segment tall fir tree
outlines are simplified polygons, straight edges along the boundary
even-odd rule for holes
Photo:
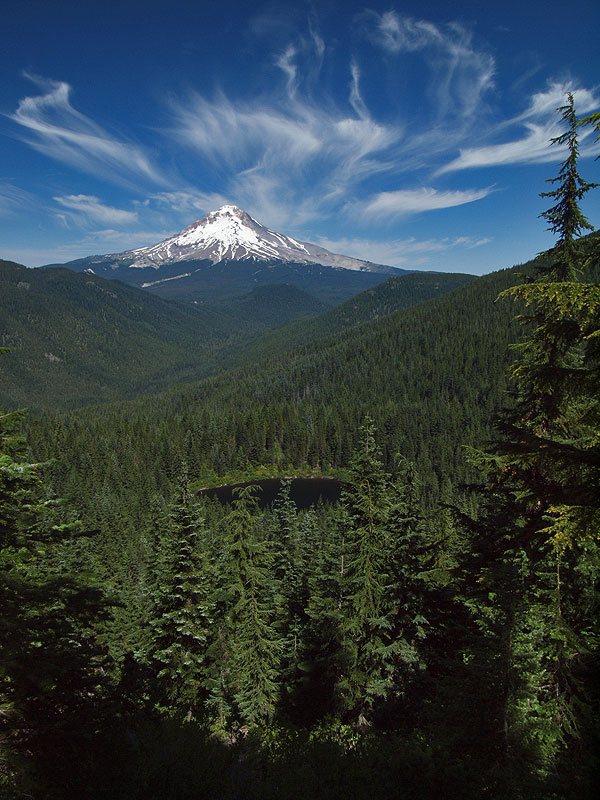
[[[225,546],[228,558],[224,582],[226,619],[217,621],[218,637],[211,647],[211,695],[207,705],[216,716],[215,727],[223,733],[232,722],[242,725],[264,724],[274,716],[279,695],[279,667],[281,646],[278,635],[273,625],[273,610],[276,587],[271,571],[272,557],[270,544],[257,530],[257,502],[254,487],[248,486],[235,490],[232,511],[222,520],[226,538]]]
[[[150,656],[156,666],[157,678],[170,705],[186,709],[188,716],[197,715],[205,698],[204,677],[206,652],[210,629],[213,619],[214,601],[211,595],[206,557],[206,528],[197,506],[190,496],[187,475],[180,478],[180,499],[171,512],[168,536],[175,544],[166,576],[162,568],[161,582],[156,588],[156,599],[151,627]]]
[[[419,644],[425,635],[427,621],[423,614],[424,582],[420,576],[423,545],[423,531],[417,508],[416,477],[411,466],[404,465],[395,483],[384,469],[372,419],[367,418],[361,429],[361,444],[351,459],[349,483],[343,494],[348,544],[348,557],[342,585],[345,602],[342,626],[348,663],[346,672],[338,685],[350,714],[355,715],[361,725],[371,725],[375,714],[388,702],[395,704],[406,691],[412,674],[422,663]]]
[[[77,793],[87,763],[82,749],[91,746],[98,725],[107,725],[105,702],[109,685],[106,673],[110,666],[106,651],[98,642],[98,635],[111,610],[101,591],[85,581],[84,577],[65,573],[55,555],[57,546],[63,539],[83,535],[78,519],[66,521],[57,511],[56,500],[47,498],[44,474],[49,468],[48,464],[28,462],[24,457],[24,441],[18,432],[23,413],[0,414],[0,606],[3,610],[0,625],[0,720],[3,756],[0,771],[0,788],[9,792],[16,782],[22,792],[49,796],[63,784]],[[72,761],[74,754],[80,761],[75,769]]]
[[[291,481],[285,481],[273,504],[272,515],[274,526],[271,535],[273,554],[272,572],[277,584],[275,625],[281,640],[281,675],[282,689],[289,700],[295,691],[297,683],[301,678],[300,662],[302,657],[302,636],[306,620],[305,609],[308,603],[306,544],[302,534],[301,521],[296,505],[290,496],[291,490]]]
[[[557,109],[566,125],[566,131],[550,140],[552,145],[567,146],[567,157],[561,164],[558,175],[547,181],[557,184],[557,188],[541,194],[542,197],[548,197],[556,201],[555,205],[543,212],[541,216],[549,222],[549,230],[558,235],[558,240],[550,252],[551,257],[550,265],[542,270],[543,280],[573,281],[581,270],[581,250],[578,239],[585,230],[594,230],[580,208],[580,202],[588,191],[599,185],[582,179],[578,171],[579,147],[579,123],[576,113],[573,94],[568,92],[566,104]]]
[[[540,790],[540,781],[549,781],[560,763],[581,792],[589,779],[593,708],[597,701],[590,679],[598,656],[598,630],[590,576],[598,569],[598,531],[600,527],[600,287],[575,280],[582,267],[577,236],[589,226],[578,205],[584,194],[595,185],[581,180],[577,170],[577,120],[571,95],[559,110],[568,128],[553,144],[567,144],[567,156],[559,172],[560,187],[547,195],[558,201],[544,215],[560,238],[552,252],[551,268],[542,270],[536,282],[511,288],[500,295],[520,300],[533,311],[520,317],[528,327],[529,339],[515,347],[518,357],[512,368],[514,404],[499,415],[499,438],[488,452],[473,453],[474,462],[487,477],[486,510],[472,526],[471,554],[478,555],[477,580],[467,591],[467,602],[481,635],[481,645],[469,656],[496,677],[492,703],[502,700],[497,710],[498,751],[503,753],[506,765],[505,774],[539,781],[531,796]],[[576,773],[568,767],[568,754],[580,751],[582,768]]]

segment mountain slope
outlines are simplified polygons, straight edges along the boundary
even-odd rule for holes
[[[223,302],[215,307],[242,323],[251,320],[257,330],[277,328],[293,320],[311,318],[328,310],[329,306],[307,293],[290,284],[271,284],[257,287],[247,294]]]
[[[143,471],[148,486],[162,487],[178,469],[183,458],[192,476],[203,479],[260,464],[271,464],[285,475],[290,466],[322,469],[347,465],[366,413],[373,417],[385,443],[384,456],[390,466],[397,452],[416,462],[431,497],[470,477],[462,446],[482,442],[489,434],[492,411],[505,402],[504,369],[510,359],[509,344],[517,339],[519,330],[512,303],[495,303],[498,292],[517,281],[515,269],[476,279],[444,295],[279,354],[262,353],[262,360],[152,397],[141,397],[134,403],[108,404],[61,417],[63,459],[75,458],[80,450],[91,463],[102,462],[98,469],[116,497],[121,495],[130,470]],[[32,428],[32,437],[44,458],[56,454],[51,424]],[[117,467],[102,454],[114,450]]]
[[[156,389],[167,385],[167,381],[197,374],[196,369],[220,342],[243,334],[248,325],[221,312],[176,305],[121,283],[63,269],[33,270],[10,262],[0,261],[0,344],[14,349],[0,361],[0,404],[36,407],[66,407],[130,396],[153,385]]]
[[[214,264],[224,261],[250,260],[267,262],[278,261],[319,265],[355,271],[380,272],[388,275],[395,271],[393,267],[373,263],[333,253],[317,245],[300,241],[268,229],[244,211],[233,205],[225,205],[160,243],[107,256],[94,256],[87,259],[89,268],[94,268],[94,258],[101,262],[110,261],[114,268],[125,266],[134,269],[152,268],[158,270],[163,266],[182,262],[207,260]]]
[[[269,464],[276,473],[289,474],[290,467],[324,469],[346,465],[359,439],[359,428],[368,412],[374,419],[384,445],[383,456],[391,468],[397,452],[416,463],[430,498],[451,499],[462,481],[476,479],[465,460],[464,445],[482,444],[490,434],[493,411],[507,402],[505,368],[512,358],[510,346],[522,333],[514,315],[520,310],[511,302],[495,302],[500,291],[527,278],[536,266],[531,263],[478,278],[444,295],[288,351],[199,382],[132,403],[108,404],[57,417],[30,422],[30,439],[40,458],[60,457],[65,464],[94,464],[95,487],[71,469],[67,484],[56,486],[62,494],[76,484],[79,500],[94,513],[100,485],[109,493],[112,505],[138,503],[140,513],[147,513],[147,498],[164,491],[177,474],[183,459],[192,476],[207,480],[234,470],[251,472],[258,464]],[[132,471],[140,474],[145,493],[141,498],[130,494],[128,478]],[[451,521],[440,518],[440,536],[452,535]],[[597,272],[584,279],[599,281]]]
[[[13,351],[0,360],[0,405],[39,408],[66,408],[127,398],[197,379],[218,372],[239,346],[268,329],[293,319],[323,312],[326,305],[293,286],[259,286],[248,294],[217,304],[178,305],[117,281],[109,281],[94,275],[62,269],[31,270],[11,262],[0,262],[0,345],[12,347]],[[368,305],[369,298],[356,301]],[[259,347],[258,354],[261,358],[265,351]]]
[[[338,303],[384,280],[386,276],[408,272],[333,253],[313,244],[303,242],[270,230],[235,206],[224,206],[160,243],[115,254],[92,256],[60,265],[52,264],[47,267],[65,266],[75,271],[90,271],[101,276],[112,278],[173,298],[198,302],[240,294],[262,284],[290,283],[330,304]]]
[[[224,261],[253,259],[265,261],[277,260],[298,263],[312,263],[339,268],[364,271],[389,272],[390,268],[330,252],[316,245],[300,241],[266,228],[241,209],[232,205],[226,205],[193,223],[178,234],[156,245],[139,248],[120,255],[122,259],[132,259],[130,266],[136,268],[149,266],[159,268],[162,264],[195,259],[207,259],[214,263]]]
[[[180,274],[183,266],[185,272],[177,276],[158,280],[158,276],[154,270],[152,275],[148,275],[151,268],[132,270],[121,268],[113,276],[129,282],[135,273],[145,273],[145,278],[135,284],[159,296],[185,302],[210,303],[239,296],[259,286],[278,284],[288,284],[312,295],[327,305],[336,305],[386,280],[388,273],[355,271],[313,264],[276,261],[266,262],[250,259],[234,261],[225,260],[215,264],[211,262],[183,262],[175,265]],[[174,266],[164,268],[172,271]]]
[[[230,366],[240,365],[247,361],[259,360],[263,356],[271,358],[299,345],[306,345],[357,326],[405,309],[454,290],[475,279],[473,275],[448,273],[414,273],[390,278],[384,282],[361,293],[333,308],[309,319],[298,319],[264,334],[254,339],[222,354],[222,364]]]

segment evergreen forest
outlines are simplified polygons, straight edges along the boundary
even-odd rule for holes
[[[209,310],[174,303],[101,278],[49,268],[40,284],[22,268],[4,261],[5,298],[0,365],[0,621],[0,792],[6,800],[82,798],[93,800],[318,800],[326,798],[394,800],[583,800],[596,796],[599,774],[600,286],[600,240],[581,210],[582,199],[598,187],[580,176],[578,141],[582,125],[600,131],[599,115],[579,119],[571,95],[559,110],[566,131],[553,142],[568,154],[542,194],[550,207],[541,215],[557,242],[533,261],[484,276],[414,274],[392,278],[332,309],[287,286],[267,287]],[[340,488],[339,500],[293,501],[292,480],[330,477]],[[54,305],[59,309],[50,359],[43,329]],[[260,481],[279,478],[276,500],[264,502]],[[207,488],[230,486],[227,503]],[[75,337],[77,360],[63,356]]]

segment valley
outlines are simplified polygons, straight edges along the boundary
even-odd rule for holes
[[[384,281],[377,295],[362,297],[328,315],[330,303],[291,284],[263,285],[236,295],[196,304],[173,302],[115,280],[59,268],[32,271],[10,262],[0,262],[0,345],[12,348],[5,358],[7,369],[0,391],[0,402],[10,408],[24,404],[31,408],[66,408],[134,397],[207,376],[250,357],[245,344],[260,355],[320,337],[325,332],[350,327],[375,316],[422,301],[470,280],[470,276],[406,275]],[[284,332],[280,326],[301,317],[315,319],[315,330]],[[261,339],[272,328],[279,329],[272,341]],[[320,295],[329,298],[327,279],[320,286]],[[35,392],[41,384],[45,391]]]

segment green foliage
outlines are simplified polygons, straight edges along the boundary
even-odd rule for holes
[[[3,762],[0,767],[0,784],[8,789],[12,786],[27,786],[26,774],[35,774],[40,779],[63,770],[68,753],[76,740],[89,742],[102,716],[102,700],[107,689],[103,669],[106,664],[106,653],[98,643],[98,631],[108,614],[108,607],[101,591],[62,569],[57,554],[62,539],[78,535],[80,526],[76,520],[65,519],[59,504],[46,496],[43,474],[47,465],[19,460],[14,432],[21,414],[0,415],[0,605],[2,609],[0,628],[0,698]],[[22,765],[29,762],[27,771]]]
[[[579,203],[587,192],[599,185],[582,180],[578,172],[578,160],[579,156],[578,133],[579,124],[575,111],[573,95],[569,92],[567,104],[557,109],[561,114],[562,119],[567,125],[565,132],[551,140],[551,144],[566,145],[568,153],[567,158],[562,163],[557,177],[548,180],[552,183],[558,183],[557,188],[552,191],[542,193],[541,197],[549,197],[557,203],[541,215],[549,222],[549,230],[558,235],[558,239],[552,251],[553,262],[551,267],[542,272],[551,279],[572,281],[581,269],[581,251],[575,240],[585,231],[593,229],[579,207]]]
[[[222,313],[166,302],[143,291],[114,281],[109,282],[92,274],[80,274],[62,269],[29,269],[10,262],[0,261],[0,343],[9,346],[10,351],[3,360],[0,402],[10,405],[24,403],[33,408],[67,408],[125,397],[166,386],[172,381],[190,379],[209,362],[218,343],[241,335],[245,326]]]
[[[273,283],[255,288],[249,293],[222,302],[219,306],[222,311],[235,319],[247,324],[251,321],[257,330],[275,328],[295,319],[306,317],[312,317],[326,312],[329,307],[327,303],[320,301],[317,297],[302,290],[291,284],[277,284]]]
[[[206,533],[204,522],[191,502],[186,482],[183,483],[181,500],[172,511],[166,533],[173,542],[174,552],[170,563],[164,566],[165,577],[160,574],[164,570],[159,567],[150,624],[152,631],[148,654],[155,665],[157,680],[168,703],[174,707],[187,707],[190,714],[198,711],[205,697],[203,675],[209,628],[212,622],[214,606],[209,579],[209,571],[205,562],[207,557],[205,541]]]
[[[272,623],[275,586],[269,571],[272,557],[268,543],[259,534],[257,526],[257,506],[253,487],[237,488],[232,510],[222,521],[226,534],[225,552],[227,556],[225,572],[221,579],[223,598],[220,617],[217,621],[210,655],[209,677],[210,695],[207,705],[213,716],[216,731],[224,734],[235,719],[238,725],[251,725],[265,722],[273,716],[278,694],[278,666],[280,655],[280,644]]]
[[[597,588],[588,579],[598,568],[600,457],[600,362],[598,349],[600,293],[597,285],[574,281],[582,249],[573,237],[589,226],[576,204],[592,185],[584,183],[577,174],[577,124],[571,95],[567,106],[559,109],[570,128],[553,142],[568,145],[569,155],[561,170],[562,185],[550,195],[560,200],[545,216],[559,235],[551,268],[542,268],[538,282],[512,288],[502,294],[519,299],[530,311],[521,316],[531,337],[516,347],[517,359],[512,368],[515,402],[499,416],[499,437],[490,451],[476,456],[486,480],[481,518],[471,522],[471,554],[466,560],[468,574],[477,578],[474,584],[465,577],[465,601],[480,634],[473,638],[467,660],[494,677],[489,702],[496,730],[503,730],[503,741],[491,730],[488,737],[504,760],[512,784],[526,771],[544,780],[577,749],[586,763],[598,737],[590,723],[599,701],[589,677],[598,659]]]
[[[347,708],[357,716],[360,725],[371,725],[374,711],[382,709],[382,701],[393,699],[396,704],[408,691],[414,670],[423,666],[420,650],[427,623],[423,613],[425,586],[420,574],[423,567],[423,528],[419,510],[421,499],[418,495],[417,480],[413,466],[405,462],[396,482],[385,472],[376,443],[373,421],[367,417],[361,429],[362,441],[351,461],[348,487],[343,494],[344,515],[342,524],[346,541],[347,558],[342,578],[342,594],[345,610],[342,626],[348,667],[339,685]]]
[[[442,295],[470,282],[474,276],[463,274],[416,273],[392,277],[372,288],[368,289],[313,319],[298,320],[229,351],[225,356],[224,364],[229,367],[244,364],[252,360],[280,354],[295,346],[307,344],[386,316]]]
[[[577,240],[577,209],[561,200],[584,188],[572,158],[548,218],[562,237],[560,248],[526,266],[471,281],[406,309],[402,291],[431,292],[413,276],[395,279],[318,318],[282,328],[280,346],[267,335],[253,352],[256,358],[238,369],[150,398],[63,414],[47,414],[29,423],[28,444],[38,459],[58,460],[51,472],[25,456],[17,430],[21,413],[0,417],[0,565],[4,572],[0,689],[12,736],[11,770],[17,751],[40,753],[11,788],[31,795],[147,798],[330,797],[566,798],[594,797],[598,714],[598,474],[600,298],[592,260],[596,239]],[[201,485],[307,473],[344,476],[343,502],[297,509],[286,484],[272,507],[261,507],[251,486],[240,486],[231,506],[190,494]],[[581,281],[559,279],[556,264],[585,267]],[[502,407],[495,441],[484,449],[493,411]],[[119,601],[110,614],[89,576]],[[513,368],[506,380],[507,350],[522,330]],[[95,737],[91,764],[75,741]],[[520,318],[509,303],[493,303],[498,294],[517,300]],[[113,680],[119,692],[107,706],[106,683]],[[274,288],[239,303],[261,304]],[[476,492],[468,497],[462,483],[477,480]],[[577,143],[566,139],[571,158]]]

